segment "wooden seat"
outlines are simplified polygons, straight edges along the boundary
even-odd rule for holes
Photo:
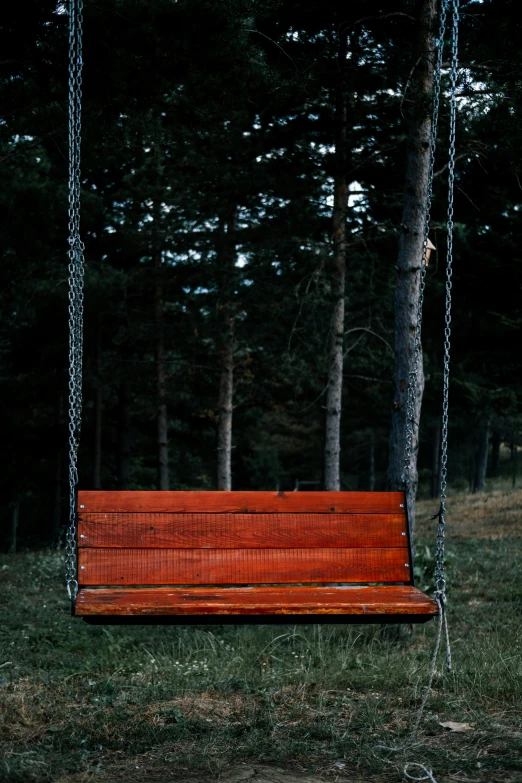
[[[78,559],[79,587],[74,613],[91,622],[217,622],[252,619],[264,622],[336,622],[424,622],[438,614],[437,603],[413,586],[411,551],[403,493],[319,492],[290,493],[256,492],[81,491],[78,496]]]

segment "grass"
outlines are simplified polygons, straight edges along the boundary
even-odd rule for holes
[[[398,638],[376,626],[226,626],[92,627],[70,617],[62,582],[62,558],[57,552],[28,552],[0,560],[0,742],[3,748],[0,779],[14,783],[36,781],[180,781],[198,772],[208,779],[240,761],[291,768],[297,776],[314,773],[337,781],[400,781],[404,760],[419,760],[434,770],[438,782],[455,781],[494,783],[522,781],[522,584],[520,573],[522,550],[522,491],[456,498],[450,502],[448,546],[449,614],[455,672],[446,674],[441,657],[419,738],[423,743],[400,756],[374,751],[375,744],[401,744],[407,733],[425,684],[436,625],[417,626]],[[433,561],[433,503],[419,503],[417,572],[420,587],[429,586]],[[467,732],[448,731],[439,724],[448,721],[470,724]]]

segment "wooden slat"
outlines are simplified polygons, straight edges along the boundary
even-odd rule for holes
[[[341,614],[366,616],[383,615],[421,615],[434,616],[439,613],[436,602],[413,587],[405,586],[386,586],[382,587],[302,587],[276,588],[264,587],[242,588],[174,588],[81,589],[78,594],[75,611],[79,616],[98,615],[215,615],[246,614],[250,615],[319,614]]]
[[[78,546],[82,548],[88,547],[149,548],[258,548],[391,547],[404,547],[406,543],[406,517],[400,514],[331,514],[327,516],[323,514],[282,513],[278,514],[217,514],[87,513],[80,514]]]
[[[101,585],[235,584],[321,582],[411,582],[408,548],[344,549],[294,549],[145,549],[141,550],[101,548],[79,550],[79,580],[82,585]]]
[[[401,492],[244,492],[240,491],[228,492],[193,491],[188,492],[144,491],[79,491],[78,496],[79,512],[135,512],[170,513],[174,512],[189,513],[217,512],[226,513],[300,512],[333,513],[401,513],[405,495]]]

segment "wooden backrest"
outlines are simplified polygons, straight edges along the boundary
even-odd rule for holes
[[[399,492],[304,492],[300,493],[244,492],[81,491],[78,495],[78,561],[80,586],[199,585],[322,583],[413,583],[404,494]]]

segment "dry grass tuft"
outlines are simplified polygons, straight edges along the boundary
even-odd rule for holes
[[[252,707],[253,702],[252,697],[237,693],[225,694],[210,690],[199,693],[188,693],[175,698],[149,705],[147,709],[147,713],[155,723],[165,722],[170,714],[177,714],[187,720],[224,721],[229,725],[239,724]]]

